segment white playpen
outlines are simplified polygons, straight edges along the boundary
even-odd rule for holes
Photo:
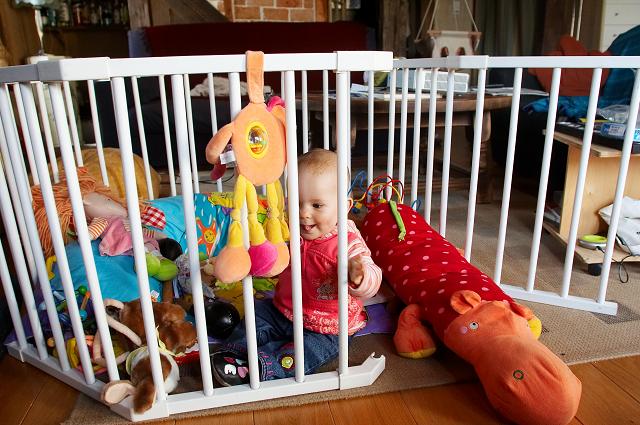
[[[471,261],[486,75],[491,68],[515,68],[513,98],[494,278],[509,295],[520,299],[616,315],[617,305],[606,298],[609,272],[632,144],[632,131],[624,137],[613,211],[596,299],[569,295],[579,215],[573,214],[561,284],[556,293],[535,289],[535,278],[562,68],[593,68],[593,78],[573,211],[580,211],[602,68],[640,68],[639,57],[502,57],[470,56],[429,59],[393,60],[390,52],[341,52],[326,54],[265,54],[264,71],[280,73],[286,107],[288,217],[291,231],[290,251],[294,278],[295,378],[259,382],[258,373],[250,373],[250,384],[214,389],[210,362],[198,255],[190,255],[195,321],[198,336],[202,390],[168,395],[163,384],[159,352],[154,343],[149,346],[153,379],[157,391],[155,405],[143,414],[134,414],[129,398],[111,408],[130,420],[159,418],[178,413],[299,394],[369,385],[384,371],[385,358],[372,355],[361,365],[349,365],[346,317],[347,278],[346,243],[346,179],[339,178],[338,196],[341,207],[339,219],[340,347],[338,371],[304,375],[303,366],[297,175],[296,158],[298,154],[296,108],[289,105],[300,104],[302,112],[303,151],[308,150],[307,73],[323,73],[325,149],[329,144],[329,103],[335,97],[339,176],[345,178],[350,158],[349,130],[351,73],[368,73],[369,113],[367,181],[374,179],[373,72],[390,71],[390,87],[401,81],[400,92],[390,91],[388,128],[395,128],[399,116],[400,140],[389,130],[386,171],[411,187],[407,203],[423,198],[425,218],[430,221],[433,190],[436,101],[435,93],[438,70],[447,75],[442,166],[442,188],[439,197],[439,232],[446,236],[452,133],[454,71],[462,69],[476,71],[478,84],[464,254]],[[81,369],[71,368],[32,208],[30,185],[41,184],[65,298],[74,301],[75,295],[52,193],[52,183],[60,179],[55,156],[61,156],[71,197],[77,236],[87,273],[86,278],[106,359],[108,380],[120,380],[89,239],[76,169],[84,164],[70,83],[89,94],[94,135],[104,182],[108,186],[94,86],[95,81],[110,81],[113,98],[129,216],[140,217],[135,177],[125,79],[132,83],[136,118],[142,123],[138,78],[154,77],[160,89],[166,146],[146,146],[143,125],[139,127],[147,183],[151,178],[146,149],[167,149],[167,158],[172,158],[170,139],[177,140],[179,169],[175,174],[170,159],[168,167],[171,194],[182,193],[188,252],[198,253],[193,197],[199,188],[189,82],[189,74],[226,74],[230,82],[229,104],[232,117],[241,110],[240,78],[246,67],[245,55],[123,59],[93,58],[44,62],[0,69],[1,160],[0,189],[2,216],[7,237],[0,250],[0,272],[15,331],[15,340],[8,344],[10,354],[41,369],[97,400],[104,383],[95,377],[87,344],[77,344]],[[501,276],[509,208],[522,74],[524,67],[553,68],[553,74],[538,200],[532,235],[529,272],[523,282],[501,282]],[[243,288],[250,372],[258,370],[251,276],[245,278]],[[155,327],[147,273],[137,273],[146,337],[155,340]],[[421,112],[423,94],[419,84],[413,100],[408,94],[410,70],[419,82],[428,70],[432,70],[428,113]],[[141,220],[130,220],[136,270],[146,270]],[[58,356],[49,355],[34,293],[40,291]],[[415,101],[413,117],[413,152],[410,173],[406,177],[408,104]],[[85,340],[77,303],[67,303],[72,331],[78,342]],[[636,74],[628,116],[638,116],[640,74]],[[419,158],[420,126],[428,127],[426,161]],[[175,133],[169,131],[168,97],[165,81],[169,81]],[[209,84],[213,133],[217,131],[213,84]],[[13,281],[15,277],[23,299],[23,307],[17,304]],[[329,90],[329,79],[335,75],[335,96]],[[425,193],[418,193],[419,178],[426,183]],[[426,162],[426,175],[419,175],[420,161]],[[52,133],[57,135],[59,150],[54,147]],[[47,108],[46,93],[50,96],[51,112]],[[397,164],[394,155],[396,142],[399,153]],[[296,88],[296,75],[303,86]],[[12,257],[11,275],[7,258]]]

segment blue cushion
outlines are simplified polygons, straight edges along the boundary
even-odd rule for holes
[[[103,298],[113,298],[125,302],[139,298],[138,282],[134,267],[134,257],[123,255],[110,257],[100,255],[98,249],[100,240],[92,241],[92,249],[98,277]],[[88,287],[85,268],[80,247],[77,242],[72,242],[65,246],[72,280],[76,290],[81,286]],[[54,290],[62,290],[62,286],[57,263],[55,263],[53,270],[55,276],[51,281],[51,285]],[[161,281],[149,277],[150,291],[157,291],[161,296]]]
[[[179,242],[184,250],[186,246],[185,225],[183,211],[183,201],[182,196],[174,196],[171,197],[155,199],[148,202],[153,206],[163,211],[165,215],[167,224],[164,229],[155,229],[162,232],[170,238]],[[180,241],[185,240],[185,245]]]
[[[196,228],[199,250],[208,256],[217,255],[226,244],[229,226],[231,221],[228,208],[212,204],[206,194],[194,194],[194,208],[196,219]],[[182,195],[173,197],[162,198],[150,201],[152,205],[162,210],[165,214],[167,222],[165,229],[157,229],[178,242],[186,253],[187,247],[185,224],[183,212]]]

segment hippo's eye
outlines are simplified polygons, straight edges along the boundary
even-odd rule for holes
[[[479,326],[480,325],[476,322],[471,322],[469,325],[469,329],[473,330],[477,330]]]

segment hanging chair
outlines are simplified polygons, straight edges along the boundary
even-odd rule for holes
[[[434,29],[435,18],[438,7],[439,0],[431,0],[427,6],[419,29],[415,41],[418,50],[423,56],[435,58],[453,55],[459,56],[464,55],[472,55],[476,52],[482,33],[479,32],[470,9],[466,0],[464,0],[467,12],[473,25],[474,31],[461,31],[457,29],[457,19],[455,30]],[[422,37],[422,31],[428,14],[432,4],[434,5],[429,28],[425,33],[426,37]]]

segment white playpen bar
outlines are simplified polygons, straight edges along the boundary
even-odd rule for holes
[[[597,298],[593,299],[569,295],[579,216],[583,193],[601,77],[602,68],[628,68],[636,70],[640,67],[640,57],[508,57],[463,56],[435,59],[420,59],[398,60],[394,62],[394,69],[406,72],[407,68],[415,69],[417,74],[427,68],[432,69],[429,127],[424,217],[430,221],[433,162],[433,149],[435,125],[435,85],[438,69],[448,68],[443,156],[443,176],[440,211],[440,233],[445,235],[451,144],[453,76],[455,69],[478,70],[478,94],[476,101],[474,132],[465,244],[465,257],[470,260],[472,243],[478,176],[486,70],[494,68],[515,68],[508,141],[494,278],[495,282],[501,283],[502,263],[504,254],[518,122],[518,116],[523,69],[527,67],[549,68],[553,70],[541,173],[527,279],[524,287],[501,284],[505,291],[516,298],[610,314],[617,314],[617,304],[606,300],[606,291],[631,149],[632,132],[627,132],[624,140],[614,201],[613,218],[610,225]],[[558,103],[561,73],[563,68],[582,68],[593,69],[593,74],[585,129],[571,223],[560,290],[556,293],[535,289],[535,277],[539,251],[545,200]],[[416,92],[414,119],[414,155],[412,167],[411,204],[417,199],[417,160],[416,140],[419,134],[421,88],[417,87]],[[406,114],[405,101],[406,83],[403,78],[399,177],[403,179]],[[637,72],[630,104],[629,117],[636,117],[640,95],[638,86],[640,77]],[[393,171],[393,135],[389,134],[388,172]],[[389,101],[389,128],[393,128],[393,117],[395,113],[395,101]],[[390,86],[395,87],[393,71]],[[391,100],[396,95],[392,89]]]
[[[71,284],[69,272],[52,194],[32,90],[29,78],[21,83],[16,94],[20,95],[26,110],[28,125],[23,131],[29,131],[33,144],[38,172],[41,177],[41,188],[49,221],[51,222],[51,236],[58,257],[64,292],[67,299],[75,299],[74,290]],[[51,291],[49,286],[45,264],[31,208],[25,208],[21,213],[26,216],[32,245],[40,253],[35,255],[37,266],[37,277],[44,296],[47,312],[51,325],[56,348],[60,354],[60,366],[56,367],[56,362],[46,357],[40,357],[42,368],[59,377],[66,376],[65,381],[78,388],[84,384],[77,374],[69,371],[69,364]],[[66,169],[70,192],[76,191],[78,195],[72,201],[75,214],[83,213],[82,203],[76,181],[74,186],[69,170],[75,175],[75,168],[71,151],[69,133],[66,120],[61,87],[51,85],[52,103],[57,122],[64,122],[58,129],[61,140],[69,142],[61,145],[63,160],[67,165]],[[30,204],[30,195],[24,170],[17,152],[20,148],[15,133],[4,131],[9,147],[9,155],[20,191],[19,196]],[[97,395],[91,362],[86,344],[78,344],[80,360],[84,371],[85,391]],[[80,322],[77,304],[69,303],[69,315],[76,340],[84,341],[84,335]],[[94,269],[87,277],[97,305],[103,305]],[[10,105],[5,95],[0,98],[3,123],[8,124]],[[84,218],[77,226],[81,244],[85,239],[88,244],[88,238]],[[111,379],[117,379],[117,370],[113,361],[108,366]],[[40,345],[41,331],[35,334],[36,346]],[[97,306],[95,310],[98,324],[100,329],[100,310]],[[22,359],[30,354],[24,351],[19,354]],[[0,90],[5,94],[7,85],[1,85]],[[30,307],[33,296],[29,295],[27,306]],[[112,350],[109,342],[106,352],[110,352],[113,359]],[[14,259],[19,261],[17,252],[13,251]],[[87,264],[87,270],[91,270],[92,264]],[[5,220],[5,226],[9,227],[9,222]],[[106,330],[106,322],[102,319],[103,324]],[[33,311],[37,313],[37,307]]]
[[[19,229],[19,237],[24,248],[24,255],[26,258],[29,272],[33,277],[35,274],[35,264],[27,231],[25,217],[21,214],[22,208],[22,204],[19,197],[16,181],[12,166],[5,165],[6,182],[10,196],[6,198],[7,202],[12,201],[15,214],[14,222],[17,224],[17,229]],[[8,147],[3,130],[0,136],[0,152],[3,158],[9,158]],[[11,122],[8,121],[6,131],[11,132],[13,128],[16,135],[15,129]],[[11,228],[16,229],[15,223]],[[12,211],[9,204],[8,211]]]
[[[228,73],[230,81],[230,106],[233,117],[241,108],[239,73],[245,70],[245,55],[210,57],[121,59],[96,58],[67,60],[0,70],[0,111],[3,125],[2,150],[5,171],[0,179],[2,213],[37,351],[30,347],[26,341],[20,318],[12,311],[18,341],[9,345],[10,353],[37,366],[96,399],[103,384],[95,379],[77,305],[69,301],[69,315],[78,346],[84,376],[70,367],[34,218],[31,208],[20,208],[13,214],[11,199],[18,205],[29,205],[31,201],[26,169],[8,90],[12,84],[24,110],[23,135],[27,132],[34,149],[32,176],[39,176],[66,300],[76,300],[56,211],[33,90],[45,82],[50,94],[56,129],[89,287],[110,381],[119,378],[89,239],[75,165],[83,161],[73,133],[77,129],[69,87],[71,81],[87,81],[90,97],[94,96],[93,81],[110,79],[125,183],[127,207],[131,218],[139,216],[138,197],[134,174],[131,133],[124,80],[131,79],[140,139],[144,139],[140,102],[135,100],[137,91],[135,79],[143,77],[171,78],[175,125],[188,250],[197,254],[195,218],[193,200],[194,178],[192,119],[187,106],[190,101],[187,80],[189,74]],[[286,108],[287,117],[289,209],[293,271],[296,378],[259,382],[251,277],[244,280],[244,290],[251,376],[250,385],[213,390],[211,375],[203,297],[200,281],[198,255],[190,255],[190,263],[203,390],[168,396],[164,390],[158,347],[153,344],[149,346],[152,373],[157,393],[157,401],[152,409],[141,415],[133,414],[129,398],[111,408],[131,420],[159,418],[175,413],[304,393],[372,384],[384,368],[384,358],[369,358],[360,366],[348,367],[346,321],[341,325],[339,371],[305,376],[303,367],[298,205],[297,200],[297,147],[295,107]],[[346,167],[348,156],[348,78],[351,71],[390,70],[392,65],[391,53],[340,52],[331,54],[265,55],[265,72],[284,72],[286,104],[295,105],[294,73],[300,71],[337,72],[338,132],[338,155],[341,166],[339,192],[342,205],[346,200]],[[30,279],[21,249],[29,250],[33,247],[36,274],[31,274],[42,290],[59,360],[48,355],[38,317]],[[155,340],[155,330],[147,273],[137,273],[147,340]],[[136,270],[146,270],[140,220],[130,220]],[[342,303],[346,299],[347,263],[345,238],[339,255]],[[26,232],[30,245],[21,245],[15,220],[23,211],[26,216]],[[0,271],[8,301],[16,299],[5,271],[7,262],[3,262]],[[9,196],[5,176],[12,176],[18,196]],[[165,96],[163,113],[166,137],[167,116]],[[341,228],[346,228],[346,214],[340,213]],[[346,320],[346,304],[341,306],[340,318]],[[92,101],[92,116],[95,121],[99,112]],[[149,166],[145,159],[145,173],[148,182]],[[99,127],[94,121],[94,131],[99,133]],[[97,143],[99,154],[103,148]]]

